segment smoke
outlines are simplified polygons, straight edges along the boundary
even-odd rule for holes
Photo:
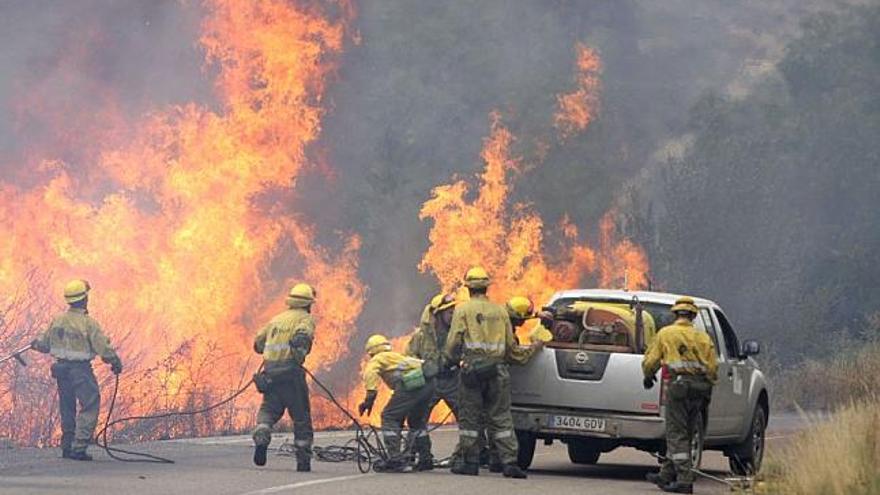
[[[799,31],[800,18],[838,3],[832,0],[723,1],[703,0],[586,2],[565,0],[405,1],[359,2],[345,49],[326,74],[326,89],[295,101],[310,111],[289,117],[279,99],[249,97],[268,82],[247,72],[223,82],[245,94],[239,102],[217,101],[218,66],[206,64],[201,38],[205,9],[198,1],[88,1],[45,4],[11,0],[0,5],[0,162],[5,183],[27,190],[60,168],[38,160],[49,157],[66,164],[80,207],[120,188],[145,217],[162,206],[129,181],[135,177],[162,183],[161,166],[141,176],[142,162],[115,162],[113,181],[91,174],[107,149],[158,150],[155,156],[175,156],[184,139],[164,141],[162,132],[139,138],[132,123],[156,117],[157,109],[194,118],[236,104],[241,115],[279,110],[261,124],[272,139],[261,139],[230,118],[211,150],[228,157],[227,134],[252,144],[262,162],[238,155],[257,178],[238,198],[254,199],[259,215],[288,218],[265,230],[281,243],[265,242],[266,266],[247,261],[249,277],[232,286],[253,288],[259,279],[270,293],[252,295],[259,306],[232,323],[242,334],[256,326],[293,272],[341,290],[327,317],[338,332],[328,349],[337,354],[359,351],[363,335],[379,330],[399,337],[415,324],[424,302],[439,289],[438,280],[417,268],[429,246],[430,219],[420,220],[419,211],[436,186],[474,177],[482,170],[481,147],[491,132],[489,113],[498,109],[506,128],[517,137],[510,153],[523,159],[516,186],[506,204],[525,204],[547,225],[574,224],[594,242],[611,230],[625,238],[634,235],[647,247],[660,287],[712,295],[742,314],[748,307],[740,296],[747,273],[791,271],[814,251],[806,249],[776,266],[766,257],[746,271],[734,255],[767,254],[756,242],[726,248],[727,274],[743,276],[731,290],[731,280],[706,277],[669,251],[693,239],[719,232],[720,227],[675,231],[667,228],[674,211],[663,177],[703,177],[712,160],[687,161],[703,141],[695,121],[709,91],[743,101],[761,89]],[[584,88],[578,63],[587,48],[601,59],[599,113],[562,140],[557,132],[560,95],[576,95]],[[199,151],[188,154],[191,166],[210,172],[213,168]],[[757,177],[746,177],[736,186],[746,191],[761,185]],[[301,118],[308,130],[285,131],[283,125]],[[780,223],[763,226],[762,235],[778,235]],[[817,303],[838,298],[837,293],[816,293]],[[247,54],[251,39],[245,35],[237,47]],[[794,276],[787,288],[806,285],[806,279]],[[116,224],[108,220],[101,232],[117,233]],[[712,202],[712,208],[729,211],[731,206]],[[259,177],[279,166],[270,181]],[[248,215],[245,226],[264,223]],[[803,205],[813,196],[792,197]],[[244,56],[228,66],[248,64]],[[779,289],[768,283],[762,294]],[[817,224],[805,220],[802,232]],[[294,142],[293,151],[278,144]],[[194,188],[205,183],[192,176]],[[166,205],[178,206],[176,194]],[[189,257],[177,265],[192,266]]]

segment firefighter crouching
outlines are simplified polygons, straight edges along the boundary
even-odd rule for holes
[[[501,461],[503,476],[513,478],[526,478],[526,474],[516,464],[518,446],[511,414],[510,377],[506,363],[517,345],[512,330],[510,316],[505,308],[489,301],[486,295],[490,282],[487,272],[481,266],[469,269],[465,277],[465,283],[470,293],[470,299],[456,306],[444,353],[447,362],[461,362],[459,438],[463,459],[452,468],[452,473],[464,475],[479,475],[479,458],[478,443],[481,414],[485,412],[490,442],[494,444]]]
[[[97,424],[100,405],[100,391],[90,362],[97,354],[106,363],[110,364],[114,374],[119,375],[122,371],[122,363],[98,324],[88,313],[89,283],[83,280],[73,280],[64,287],[64,297],[69,306],[67,311],[55,317],[47,330],[31,343],[33,350],[52,355],[56,360],[50,371],[57,382],[62,432],[61,445],[63,458],[90,462],[92,458],[86,451],[91,441]],[[79,415],[75,409],[78,401],[80,408]]]
[[[697,422],[707,414],[713,385],[717,378],[717,361],[714,346],[708,334],[695,328],[693,321],[699,312],[692,298],[682,296],[670,310],[678,317],[674,323],[661,329],[649,347],[643,361],[644,385],[647,390],[653,387],[656,373],[662,366],[666,366],[671,376],[667,394],[666,415],[666,456],[659,473],[649,473],[648,480],[655,483],[665,492],[692,493],[695,476],[691,460],[691,438],[695,429],[703,427]]]
[[[366,341],[365,350],[370,358],[364,369],[363,378],[366,391],[366,398],[358,407],[359,414],[371,414],[377,395],[380,381],[384,381],[393,392],[381,415],[383,441],[388,455],[387,463],[380,469],[384,471],[404,471],[409,461],[409,452],[400,453],[404,420],[409,426],[411,435],[414,439],[414,451],[418,458],[415,470],[424,471],[433,469],[433,460],[431,452],[431,444],[426,425],[428,413],[434,391],[433,376],[426,377],[421,360],[393,351],[390,343],[387,338],[381,335],[373,335]]]
[[[302,365],[312,346],[315,323],[310,311],[316,297],[314,289],[309,284],[299,283],[292,288],[286,300],[289,309],[274,317],[257,335],[254,342],[254,350],[263,356],[265,369],[254,377],[255,384],[264,397],[257,416],[257,425],[253,433],[255,448],[253,460],[256,465],[265,466],[273,426],[287,411],[294,423],[294,445],[298,472],[307,472],[311,470],[313,434],[308,388]]]

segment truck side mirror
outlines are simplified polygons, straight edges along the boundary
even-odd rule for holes
[[[758,341],[754,340],[747,340],[743,342],[742,347],[741,356],[745,358],[746,357],[754,356],[760,354],[760,345]]]

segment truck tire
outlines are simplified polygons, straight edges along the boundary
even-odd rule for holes
[[[532,463],[534,457],[537,439],[536,435],[527,431],[520,430],[516,430],[516,434],[518,443],[517,463],[521,470],[527,470]]]
[[[756,474],[760,470],[763,460],[765,444],[765,435],[767,423],[767,414],[763,406],[758,403],[753,414],[749,433],[745,441],[732,449],[728,455],[729,463],[732,472],[738,475],[744,476]]]
[[[579,464],[593,465],[597,463],[602,452],[583,441],[573,440],[567,443],[569,457],[572,463]]]

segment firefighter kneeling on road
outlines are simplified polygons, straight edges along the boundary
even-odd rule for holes
[[[109,363],[114,374],[119,375],[122,371],[122,363],[96,321],[88,315],[88,303],[89,283],[83,280],[73,280],[64,287],[64,297],[69,306],[67,311],[55,317],[47,330],[31,343],[33,349],[39,352],[51,354],[56,360],[50,371],[57,382],[62,432],[61,442],[63,458],[90,462],[92,458],[86,451],[96,428],[100,405],[100,391],[91,364],[92,359],[98,354],[105,363]],[[77,401],[80,405],[80,412],[76,413]]]
[[[659,473],[648,473],[647,480],[656,483],[664,492],[692,493],[695,476],[691,460],[691,439],[694,431],[704,426],[698,424],[699,418],[706,418],[713,385],[717,378],[717,361],[714,346],[708,334],[695,328],[693,321],[699,312],[693,300],[687,296],[678,299],[671,309],[677,318],[674,323],[660,330],[648,350],[642,362],[645,389],[653,388],[656,372],[664,365],[672,376],[668,388],[666,410],[666,456]]]
[[[365,350],[370,357],[363,374],[366,395],[365,400],[358,406],[359,415],[371,413],[377,396],[380,379],[393,390],[393,394],[381,413],[383,440],[388,457],[387,464],[380,468],[384,471],[401,472],[406,468],[409,460],[409,449],[401,453],[402,429],[405,420],[411,429],[410,437],[414,439],[414,451],[418,458],[415,470],[424,471],[433,469],[433,458],[431,452],[431,444],[426,425],[428,413],[434,391],[434,376],[426,377],[421,360],[393,351],[390,343],[387,338],[381,335],[373,335],[366,341]]]
[[[253,433],[255,448],[253,460],[256,465],[265,466],[273,426],[282,416],[286,410],[294,422],[294,445],[298,472],[310,472],[313,436],[308,387],[302,365],[311,349],[316,324],[310,312],[316,297],[314,289],[309,284],[299,283],[292,288],[286,300],[289,309],[274,317],[257,335],[254,342],[254,351],[264,356],[264,370],[254,376],[254,382],[264,397],[257,416],[257,425]]]

